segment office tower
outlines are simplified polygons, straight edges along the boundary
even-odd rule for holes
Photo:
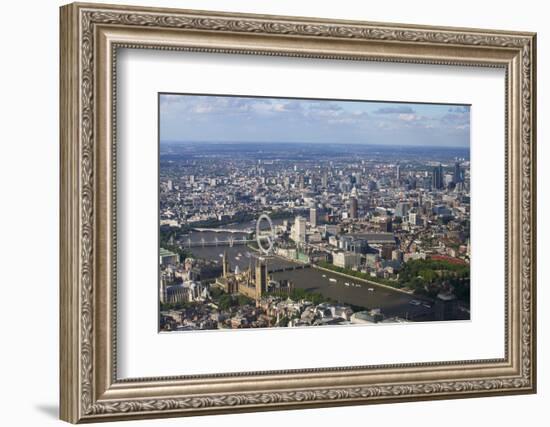
[[[404,218],[407,215],[410,208],[410,203],[406,202],[398,202],[396,206],[395,212],[395,216]]]
[[[286,176],[284,179],[284,188],[288,190],[290,187],[290,177]]]
[[[387,217],[383,218],[385,219],[380,219],[379,223],[380,231],[383,232],[392,232],[393,229],[392,222],[391,218]]]
[[[457,161],[456,163],[455,161],[454,172],[454,183],[456,184],[462,182],[462,172],[460,167],[460,163]]]
[[[304,177],[305,176],[301,175],[299,177],[299,189],[302,190],[304,189]]]
[[[440,321],[452,319],[456,319],[458,314],[458,302],[454,294],[449,292],[441,291],[437,296],[435,300],[434,308],[435,320]]]
[[[294,241],[298,243],[305,243],[306,237],[306,220],[305,218],[300,216],[296,216],[295,219],[294,230]]]
[[[408,216],[408,220],[409,224],[414,225],[418,225],[418,213],[416,212],[409,212]]]
[[[443,180],[443,169],[441,163],[440,165],[433,168],[432,175],[432,189],[443,189],[444,185]]]
[[[310,211],[310,223],[311,227],[315,227],[317,226],[317,222],[318,212],[316,208],[311,208]]]
[[[398,163],[396,167],[396,180],[399,182],[401,179],[401,167],[399,163]]]
[[[324,172],[321,179],[321,184],[323,188],[327,188],[328,186],[328,176],[327,172]]]
[[[349,212],[351,220],[352,219],[357,219],[358,217],[358,203],[357,198],[353,197],[350,200],[350,212]]]

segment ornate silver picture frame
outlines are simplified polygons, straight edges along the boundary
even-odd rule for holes
[[[70,423],[272,410],[528,393],[536,392],[536,144],[536,35],[531,33],[315,19],[76,3],[61,7],[60,120],[61,149],[60,256],[60,417]],[[505,183],[504,241],[505,273],[504,357],[497,359],[319,368],[165,377],[121,379],[117,376],[116,281],[117,258],[116,207],[117,52],[121,49],[142,49],[343,60],[502,68],[506,77],[502,95],[505,99],[505,176],[497,177]]]

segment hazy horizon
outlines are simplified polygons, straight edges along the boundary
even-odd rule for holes
[[[246,141],[240,141],[236,140],[234,141],[226,140],[228,141],[205,140],[160,140],[160,145],[202,144],[283,144],[288,145],[297,144],[312,145],[316,144],[327,145],[333,144],[340,145],[353,145],[374,146],[378,147],[382,146],[386,146],[410,148],[439,148],[468,149],[470,145],[425,145],[403,144],[386,143],[366,142],[343,142],[323,141],[319,142],[307,141],[252,141],[254,140]]]
[[[174,94],[159,94],[160,136],[161,143],[294,143],[379,145],[468,148],[470,141],[470,107],[465,105],[397,102],[333,100],[230,96]]]

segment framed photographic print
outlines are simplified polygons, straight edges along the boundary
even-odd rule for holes
[[[535,220],[535,34],[514,32],[87,4],[71,4],[61,8],[61,418],[70,423],[527,393],[536,392]]]

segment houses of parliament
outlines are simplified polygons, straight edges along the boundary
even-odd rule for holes
[[[240,272],[238,265],[232,273],[227,253],[223,253],[223,273],[222,277],[217,278],[215,284],[225,292],[229,294],[240,294],[252,299],[259,303],[262,297],[269,294],[284,294],[289,295],[292,291],[293,287],[291,282],[287,281],[279,282],[272,281],[269,275],[266,260],[261,258],[256,258],[254,268],[252,268],[252,262],[247,270]]]

